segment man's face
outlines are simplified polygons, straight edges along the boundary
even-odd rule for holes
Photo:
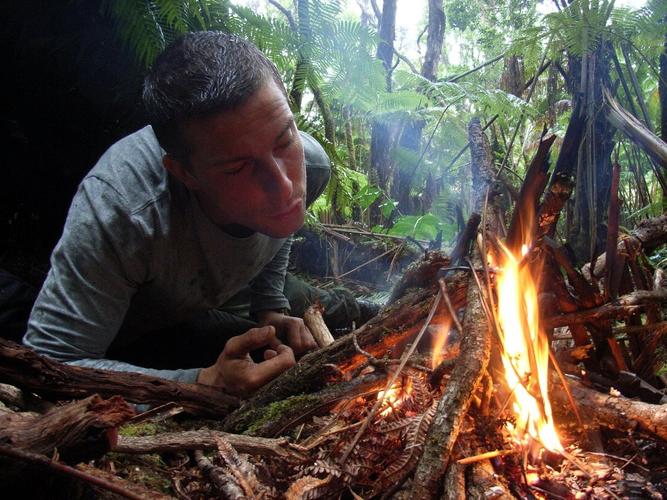
[[[189,122],[183,129],[191,151],[187,168],[169,156],[165,157],[165,166],[196,195],[204,212],[218,225],[238,225],[277,238],[287,237],[303,225],[305,206],[305,175],[303,147],[286,98],[274,81],[263,84],[241,107],[220,113],[212,117]]]

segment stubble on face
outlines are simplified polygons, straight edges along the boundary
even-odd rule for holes
[[[305,209],[305,170],[302,144],[286,99],[279,87],[272,80],[265,84],[245,103],[233,110],[223,112],[208,118],[190,122],[186,126],[186,137],[193,148],[189,163],[191,179],[185,184],[196,196],[204,212],[216,224],[223,227],[243,227],[275,237],[288,237],[303,224]]]

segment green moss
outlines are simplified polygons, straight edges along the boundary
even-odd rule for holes
[[[119,430],[119,435],[126,437],[151,436],[156,435],[161,432],[163,432],[163,430],[159,424],[151,422],[144,422],[140,423],[134,424],[129,424],[122,426]]]
[[[255,409],[249,417],[252,422],[249,426],[243,433],[249,435],[256,435],[262,431],[267,425],[273,421],[281,420],[287,417],[294,418],[297,414],[302,414],[309,410],[312,404],[318,404],[320,399],[311,395],[296,395],[283,400],[272,403],[266,407]]]

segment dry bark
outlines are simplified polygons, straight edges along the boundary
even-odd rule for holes
[[[568,380],[569,387],[582,415],[587,415],[587,425],[600,426],[617,429],[625,432],[637,430],[658,437],[663,440],[667,441],[667,404],[659,405],[646,403],[629,399],[622,396],[616,396],[599,392],[585,386],[580,382],[573,380]],[[570,408],[564,391],[551,391],[553,401],[559,404],[565,414],[569,414]]]
[[[216,438],[225,438],[238,452],[271,457],[277,457],[291,462],[304,460],[304,456],[297,447],[293,446],[284,438],[273,439],[232,434],[208,429],[204,430],[164,433],[153,436],[131,437],[119,436],[117,444],[113,447],[112,451],[120,453],[133,454],[144,454],[173,452],[185,450],[210,450],[217,449],[217,443]]]
[[[0,442],[18,448],[45,455],[50,455],[56,450],[65,461],[76,463],[103,455],[115,444],[116,434],[114,428],[131,417],[136,413],[123,399],[117,396],[104,400],[97,395],[62,406],[55,407],[42,416],[31,413],[15,413],[11,412],[0,414]]]
[[[95,394],[107,397],[118,395],[133,403],[159,405],[176,400],[185,410],[193,414],[222,417],[238,406],[238,399],[208,386],[180,383],[136,373],[114,372],[66,365],[37,354],[31,350],[0,338],[0,377],[3,381],[34,392],[46,398],[63,399],[83,398]]]
[[[537,152],[528,169],[518,197],[518,201],[514,210],[507,234],[506,245],[513,252],[519,250],[523,239],[530,241],[533,238],[522,238],[521,231],[532,227],[532,222],[535,216],[540,198],[548,182],[549,156],[550,148],[556,138],[555,134],[541,139]]]

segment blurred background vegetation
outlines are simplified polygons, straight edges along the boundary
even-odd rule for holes
[[[621,164],[621,225],[628,229],[644,217],[661,214],[666,202],[666,166],[650,158],[637,145],[612,129],[605,119],[601,90],[607,87],[623,106],[665,141],[667,133],[667,1],[651,0],[641,5],[620,5],[608,0],[433,0],[397,5],[397,0],[270,0],[238,2],[219,0],[67,0],[56,1],[14,0],[0,6],[4,88],[0,113],[0,134],[3,178],[0,196],[0,227],[5,238],[0,265],[11,264],[25,275],[41,273],[61,231],[69,203],[81,178],[110,144],[145,124],[139,97],[142,75],[162,48],[182,32],[215,28],[251,39],[275,63],[283,77],[299,126],[322,143],[333,160],[334,176],[324,196],[310,209],[309,224],[354,222],[376,231],[451,244],[471,210],[466,127],[472,116],[479,116],[487,129],[510,207],[544,129],[556,134],[558,149],[574,108],[584,115],[586,126],[576,170],[576,190],[559,228],[559,236],[571,244],[581,262],[604,246],[605,224],[612,162]]]

